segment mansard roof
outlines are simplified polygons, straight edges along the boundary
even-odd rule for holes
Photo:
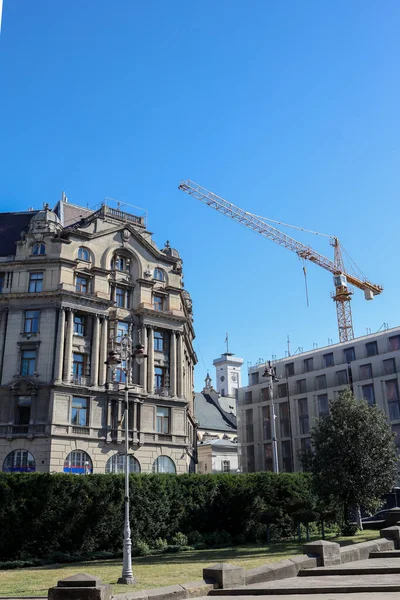
[[[27,229],[31,220],[39,211],[28,211],[24,212],[10,212],[0,213],[0,256],[4,257],[16,254],[16,242],[21,239],[21,233]]]

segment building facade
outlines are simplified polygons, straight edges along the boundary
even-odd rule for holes
[[[143,218],[104,205],[94,212],[69,203],[65,197],[51,210],[0,214],[0,393],[0,467],[7,471],[25,471],[90,473],[119,472],[123,470],[125,433],[123,391],[125,380],[124,364],[111,369],[106,363],[110,350],[119,348],[125,335],[129,337],[133,346],[141,343],[147,356],[140,365],[133,361],[129,390],[129,435],[132,470],[146,472],[187,472],[194,469],[193,369],[197,361],[192,344],[194,337],[191,295],[183,289],[181,257],[168,243],[160,250],[153,241]]]
[[[238,471],[238,460],[237,441],[232,440],[225,434],[223,438],[209,439],[201,442],[198,446],[198,473],[232,473],[236,474]]]
[[[310,446],[310,431],[313,421],[329,413],[329,401],[334,400],[341,391],[350,386],[358,398],[364,398],[371,404],[376,404],[385,412],[393,430],[397,434],[396,443],[400,447],[400,408],[399,385],[400,359],[400,327],[355,339],[350,342],[340,343],[271,362],[276,370],[277,381],[273,385],[273,397],[277,438],[279,471],[301,471],[299,454]],[[268,377],[264,377],[265,363],[248,368],[249,385],[240,389],[238,395],[238,422],[239,466],[243,472],[273,470],[271,419],[273,418]]]

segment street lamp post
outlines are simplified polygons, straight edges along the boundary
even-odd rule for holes
[[[123,547],[123,563],[122,574],[118,581],[119,584],[134,584],[136,581],[132,571],[132,555],[131,550],[132,546],[130,522],[130,496],[129,477],[130,473],[129,456],[129,385],[131,380],[132,364],[132,358],[140,365],[147,356],[141,344],[137,344],[134,351],[132,353],[132,338],[126,334],[120,339],[121,349],[120,353],[113,349],[109,352],[106,364],[111,367],[119,366],[125,377],[124,394],[125,438],[125,462],[124,466],[125,486],[124,507],[125,511],[124,520]],[[115,339],[112,339],[113,347]]]
[[[269,360],[263,376],[268,377],[269,391],[271,404],[271,408],[272,416],[271,415],[272,425],[271,430],[272,436],[273,470],[274,473],[279,473],[278,451],[276,433],[276,418],[274,400],[273,385],[277,380],[275,370],[275,368],[271,366],[271,362]]]

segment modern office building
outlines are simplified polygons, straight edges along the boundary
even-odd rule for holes
[[[310,446],[310,430],[314,420],[326,415],[329,410],[329,401],[335,399],[340,391],[350,386],[358,398],[364,398],[371,404],[376,404],[384,410],[395,433],[400,434],[400,409],[399,386],[400,358],[400,327],[354,339],[350,342],[336,344],[272,361],[278,381],[273,384],[273,399],[275,408],[279,471],[301,471],[299,452]],[[239,466],[243,472],[273,470],[272,439],[271,425],[272,411],[268,376],[264,376],[266,364],[251,366],[248,371],[249,385],[238,390],[238,422]],[[395,441],[400,447],[400,435]]]
[[[111,349],[119,352],[124,339],[135,354],[136,345],[143,345],[145,357],[138,363],[134,359],[128,375],[130,464],[132,470],[147,472],[187,472],[194,469],[195,425],[193,415],[193,370],[197,360],[192,344],[194,338],[192,304],[189,293],[183,289],[182,261],[178,252],[167,243],[159,250],[146,226],[145,218],[103,204],[96,212],[71,204],[64,195],[52,211],[46,204],[43,210],[0,214],[0,468],[6,471],[24,471],[92,473],[123,471],[125,430],[124,415],[124,392],[127,364],[123,362],[111,368],[106,363]]]

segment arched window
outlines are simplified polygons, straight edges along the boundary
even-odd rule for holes
[[[35,460],[32,454],[26,450],[18,449],[8,454],[4,461],[3,466],[3,472],[34,472],[36,468]]]
[[[109,458],[106,464],[105,473],[111,473],[116,474],[125,472],[125,454],[115,454]],[[140,473],[141,469],[139,461],[131,454],[129,457],[129,469],[130,473]]]
[[[154,271],[154,279],[160,281],[164,281],[165,279],[164,273],[162,269],[158,268],[155,268]]]
[[[160,455],[154,462],[152,469],[153,473],[176,473],[176,469],[175,464],[172,459],[167,456]]]
[[[79,474],[83,475],[92,473],[93,471],[92,461],[90,457],[86,452],[79,450],[75,450],[69,453],[64,463],[64,472],[67,473]]]
[[[111,268],[121,272],[129,272],[130,268],[130,259],[124,256],[120,255],[116,255],[111,262]]]
[[[35,243],[32,249],[32,255],[45,255],[45,244],[43,243]]]
[[[78,250],[78,259],[81,260],[89,262],[90,260],[90,254],[88,250],[84,247],[80,247]]]

